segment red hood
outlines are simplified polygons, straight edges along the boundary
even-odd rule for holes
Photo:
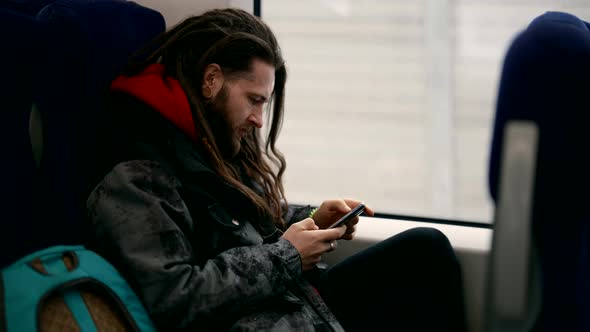
[[[171,77],[165,76],[165,67],[161,64],[151,64],[144,69],[141,73],[133,76],[120,75],[111,83],[111,91],[116,92],[121,92],[132,96],[157,111],[163,116],[186,134],[192,139],[196,141],[197,136],[189,103],[185,92],[178,81]]]

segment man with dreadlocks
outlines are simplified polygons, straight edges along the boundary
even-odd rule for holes
[[[330,224],[360,203],[355,200],[343,199],[327,200],[315,211],[308,206],[288,206],[283,191],[282,176],[286,166],[285,160],[275,147],[283,114],[286,70],[277,41],[269,28],[257,18],[241,10],[227,9],[210,11],[187,19],[165,33],[145,49],[153,52],[112,82],[112,110],[105,133],[113,141],[103,159],[110,163],[104,177],[91,194],[87,203],[91,221],[92,247],[112,262],[130,282],[143,301],[157,326],[164,331],[184,330],[313,331],[372,330],[378,327],[396,331],[464,331],[460,268],[449,242],[441,232],[426,228],[410,230],[382,242],[329,269],[317,268],[323,254],[334,249],[337,239],[352,239],[358,217],[346,226],[326,230]],[[264,108],[270,109],[268,137],[261,138]]]

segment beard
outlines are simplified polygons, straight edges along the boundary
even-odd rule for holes
[[[209,124],[215,142],[223,158],[227,160],[233,159],[239,152],[241,147],[240,141],[236,136],[237,134],[235,129],[230,124],[227,118],[227,106],[228,94],[227,87],[224,85],[220,91],[211,101],[207,102],[205,106]]]

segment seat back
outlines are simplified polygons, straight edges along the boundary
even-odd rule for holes
[[[51,241],[39,235],[48,230],[47,220],[42,217],[45,211],[45,206],[39,198],[42,194],[42,189],[39,183],[39,176],[29,133],[29,128],[33,103],[33,88],[34,76],[38,69],[39,60],[44,57],[45,51],[41,43],[43,30],[34,17],[0,6],[0,39],[7,51],[0,52],[0,61],[3,65],[2,77],[0,75],[0,144],[2,148],[2,173],[5,179],[0,187],[2,216],[0,220],[0,269],[21,256],[48,245]]]
[[[160,13],[130,1],[116,0],[57,0],[43,8],[37,15],[37,20],[47,26],[51,32],[47,38],[48,51],[39,76],[36,101],[43,120],[44,136],[44,152],[40,170],[54,190],[53,205],[62,209],[55,212],[65,229],[69,230],[68,238],[74,239],[70,244],[77,244],[80,232],[79,223],[86,218],[86,200],[93,186],[98,183],[93,173],[97,160],[93,157],[97,146],[97,123],[104,108],[110,82],[123,70],[131,55],[165,30],[165,21]]]
[[[118,0],[8,0],[0,3],[0,37],[10,52],[2,52],[0,59],[4,65],[1,94],[2,105],[2,145],[6,150],[3,170],[7,179],[1,188],[4,214],[0,227],[0,268],[30,252],[53,245],[75,245],[84,243],[81,226],[86,218],[85,201],[92,187],[98,182],[92,170],[97,161],[93,159],[94,148],[97,144],[97,119],[105,104],[105,97],[111,80],[122,71],[130,55],[165,30],[165,21],[160,13],[130,1]],[[33,130],[33,137],[44,143],[36,146],[37,166],[33,157],[29,128],[30,116],[34,107],[32,127],[42,127],[43,131]]]
[[[568,13],[548,12],[533,20],[527,28],[514,39],[505,57],[499,89],[490,160],[489,181],[491,195],[496,202],[495,229],[489,266],[487,331],[590,331],[590,248],[590,208],[587,191],[590,184],[590,164],[585,155],[590,148],[590,131],[586,129],[590,116],[590,37],[589,24]]]
[[[57,0],[3,0],[1,4],[0,3],[0,8],[11,11],[14,13],[18,13],[21,15],[30,16],[34,17],[42,8],[56,1]]]
[[[8,52],[0,52],[0,60],[4,66],[0,89],[1,111],[1,142],[4,154],[2,169],[6,180],[1,188],[3,213],[0,224],[0,331],[76,331],[85,330],[108,331],[153,331],[154,327],[142,304],[121,275],[104,259],[83,247],[70,244],[84,244],[81,229],[86,217],[85,201],[88,195],[84,186],[94,164],[91,159],[95,118],[105,105],[104,97],[112,80],[128,61],[128,56],[164,30],[164,19],[159,13],[131,2],[118,0],[56,0],[52,1],[9,1],[0,3],[0,36]]]

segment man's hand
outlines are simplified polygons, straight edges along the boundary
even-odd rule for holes
[[[303,272],[312,269],[315,265],[321,261],[321,255],[334,249],[336,245],[336,240],[342,237],[346,231],[346,227],[342,227],[326,230],[319,230],[313,219],[307,218],[299,222],[292,224],[284,233],[282,237],[289,241],[298,251],[301,258]]]
[[[317,226],[321,229],[325,229],[347,213],[353,208],[360,204],[360,201],[349,199],[335,199],[333,200],[328,200],[324,201],[313,215],[313,218]],[[345,233],[342,237],[342,239],[349,240],[353,239],[356,229],[356,225],[360,218],[357,216],[347,223],[347,229]],[[373,210],[366,206],[364,213],[369,216],[373,216],[374,214]]]

